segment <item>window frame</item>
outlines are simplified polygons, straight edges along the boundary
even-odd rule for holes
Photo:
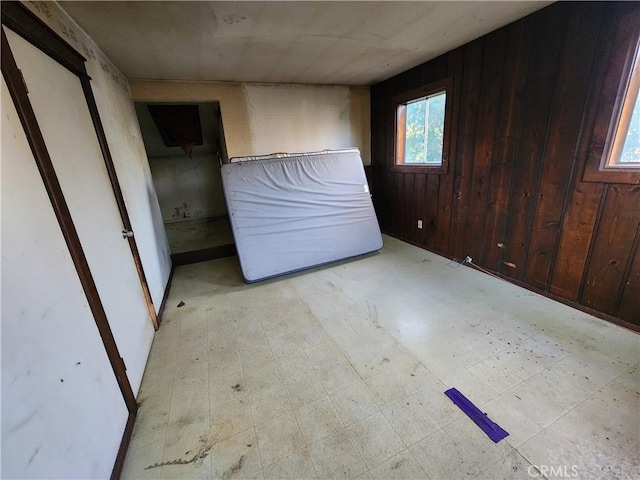
[[[638,100],[640,83],[640,40],[636,47],[633,61],[630,70],[625,76],[628,80],[626,83],[627,87],[621,91],[619,96],[622,98],[617,124],[610,127],[610,138],[605,147],[605,156],[606,162],[603,162],[602,168],[607,169],[619,169],[623,170],[636,168],[640,168],[640,161],[627,164],[621,163],[619,161],[625,142],[634,109]],[[626,82],[622,82],[623,87]]]
[[[610,59],[606,64],[606,69],[602,74],[603,80],[602,87],[594,102],[598,107],[583,177],[584,182],[635,184],[640,184],[640,163],[634,162],[626,165],[618,162],[628,130],[635,102],[640,100],[637,96],[637,89],[640,82],[640,33],[637,27],[638,15],[631,14],[624,17],[620,23],[620,28],[613,44],[625,46],[611,52]]]
[[[452,105],[453,79],[449,77],[392,97],[392,103],[394,119],[393,140],[393,164],[391,170],[400,173],[423,173],[444,174],[448,172],[451,133],[452,127]],[[445,92],[445,107],[442,154],[442,161],[439,165],[431,164],[404,164],[404,146],[406,126],[406,105],[416,100],[434,95]]]

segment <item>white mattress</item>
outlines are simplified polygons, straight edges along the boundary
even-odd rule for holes
[[[372,252],[382,248],[383,242],[371,199],[361,158],[358,149],[317,152],[309,154],[291,154],[278,158],[262,159],[247,157],[248,162],[239,157],[222,166],[222,180],[230,219],[244,279],[249,283],[339,260]]]

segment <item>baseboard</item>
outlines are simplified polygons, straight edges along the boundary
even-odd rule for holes
[[[503,280],[535,293],[571,307],[578,310],[640,334],[640,325],[635,324],[597,310],[588,307],[575,301],[570,300],[545,290],[533,286],[498,272],[484,268],[493,275]],[[387,232],[383,231],[384,234],[406,243],[408,243],[430,252],[460,263],[464,259],[459,259],[433,249],[430,249],[423,245]],[[481,271],[474,264],[464,266]]]
[[[170,274],[167,281],[164,293],[159,309],[157,313],[157,318],[158,326],[161,326],[162,319],[166,304],[169,294],[172,282],[175,266],[173,263],[170,272]]]
[[[224,245],[187,252],[172,254],[171,258],[173,266],[179,266],[226,257],[236,255],[236,249],[234,244],[228,244]]]
[[[111,475],[111,480],[119,480],[121,476],[129,445],[132,435],[136,417],[136,412],[134,411],[129,414],[121,442],[118,452]]]
[[[588,307],[575,301],[570,300],[552,293],[527,284],[521,281],[507,276],[501,273],[491,271],[492,274],[506,281],[550,299],[571,307],[588,314],[627,329],[636,333],[640,333],[640,325],[635,324],[597,310]]]

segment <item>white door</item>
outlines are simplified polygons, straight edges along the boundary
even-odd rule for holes
[[[154,332],[138,275],[128,243],[122,236],[123,225],[79,78],[12,31],[5,28],[9,44],[27,85],[30,100],[77,231],[118,348],[127,368],[127,375],[134,393],[138,391]]]
[[[1,97],[2,107],[1,169],[2,269],[1,288],[2,388],[2,451],[0,477],[5,478],[109,478],[125,427],[128,412],[76,271],[3,77]]]

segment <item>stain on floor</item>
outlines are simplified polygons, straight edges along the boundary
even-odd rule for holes
[[[173,465],[186,465],[199,462],[206,458],[213,445],[211,438],[206,435],[200,438],[200,446],[196,452],[191,458],[185,459],[180,458],[162,462],[156,463],[152,465],[146,467],[145,470],[148,470],[164,466]],[[187,451],[187,455],[188,454],[191,450]]]
[[[229,479],[238,472],[242,469],[244,462],[245,457],[246,456],[242,455],[237,462],[236,462],[223,473],[222,478],[223,480],[227,480]]]

